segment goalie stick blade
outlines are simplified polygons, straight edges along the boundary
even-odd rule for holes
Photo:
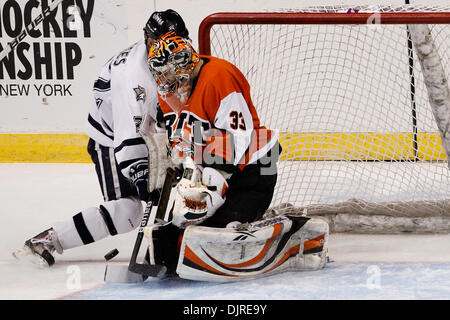
[[[145,281],[148,277],[141,274],[134,273],[129,271],[127,265],[106,265],[104,277],[104,281],[108,283],[140,283]]]
[[[159,278],[165,275],[167,269],[166,267],[162,265],[142,264],[136,264],[138,263],[131,265],[128,266],[128,270],[131,272],[141,275],[151,277],[155,277]]]

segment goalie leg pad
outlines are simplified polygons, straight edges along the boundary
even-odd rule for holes
[[[303,245],[302,254],[297,256],[289,261],[291,268],[298,270],[317,270],[323,268],[326,263],[328,255],[329,226],[325,219],[313,217],[309,219],[299,232],[293,236],[301,241]]]
[[[194,280],[223,282],[260,277],[292,270],[314,270],[322,268],[325,264],[327,251],[326,244],[328,240],[328,226],[325,221],[299,216],[295,217],[280,216],[242,225],[236,229],[201,227],[203,226],[190,226],[185,230],[182,243],[176,272],[182,278]]]

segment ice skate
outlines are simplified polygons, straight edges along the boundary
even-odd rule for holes
[[[46,230],[34,237],[26,241],[23,248],[13,252],[13,255],[16,259],[33,263],[42,267],[49,267],[53,265],[55,261],[53,254],[55,251],[60,254],[62,254],[63,250],[55,232],[51,227],[50,229]]]

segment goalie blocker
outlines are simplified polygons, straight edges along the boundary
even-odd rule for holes
[[[225,282],[259,277],[294,270],[317,270],[323,268],[327,260],[327,247],[329,231],[328,223],[320,218],[311,218],[303,216],[278,216],[246,224],[242,224],[235,228],[216,228],[200,226],[189,226],[183,231],[169,224],[163,225],[153,225],[145,228],[144,232],[149,242],[149,249],[150,263],[165,264],[171,273],[175,273],[181,278],[193,280]]]

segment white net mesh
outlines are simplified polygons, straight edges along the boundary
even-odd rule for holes
[[[403,24],[381,25],[335,25],[249,24],[215,24],[211,30],[211,55],[226,59],[237,66],[247,78],[252,89],[252,98],[264,126],[280,131],[283,152],[280,158],[279,175],[272,206],[288,203],[301,208],[307,207],[317,214],[335,214],[344,210],[346,214],[385,215],[393,217],[408,217],[413,210],[415,217],[444,216],[450,218],[450,173],[446,155],[429,102],[420,65],[409,41],[407,26]],[[324,7],[296,10],[279,10],[279,12],[433,12],[450,12],[450,8],[408,6]],[[450,74],[450,24],[429,25],[448,80]]]

